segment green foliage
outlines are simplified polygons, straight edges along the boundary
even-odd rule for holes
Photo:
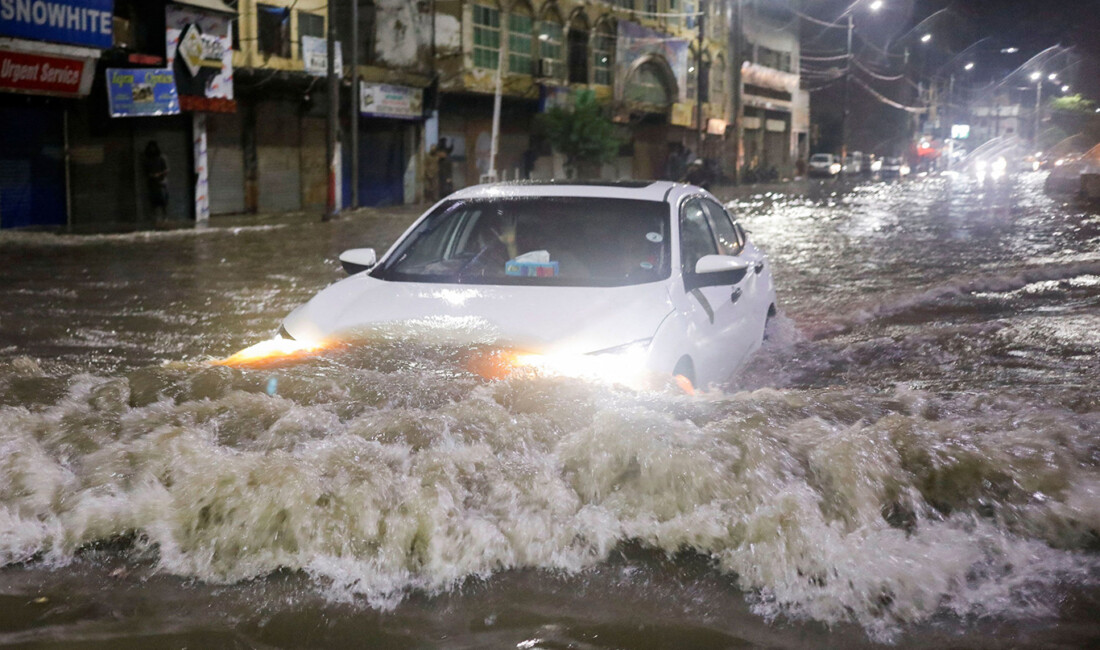
[[[574,169],[581,164],[599,164],[610,162],[617,154],[621,142],[615,132],[615,126],[607,116],[591,91],[581,91],[576,94],[573,108],[566,109],[556,106],[536,117],[536,126],[556,150],[566,157],[566,165]]]
[[[1051,99],[1051,106],[1053,110],[1074,113],[1078,113],[1084,115],[1090,115],[1094,113],[1096,107],[1096,103],[1090,100],[1085,99],[1079,94],[1064,96]]]

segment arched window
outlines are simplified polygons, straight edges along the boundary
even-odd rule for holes
[[[616,32],[614,24],[610,18],[605,17],[597,25],[595,38],[593,43],[594,57],[594,68],[593,83],[601,85],[612,86],[614,64]]]
[[[650,59],[644,61],[634,69],[625,82],[624,93],[624,99],[627,103],[645,105],[665,109],[675,101],[676,93],[675,83],[666,63],[658,59]]]
[[[589,81],[588,77],[589,57],[588,49],[589,35],[589,21],[583,12],[578,11],[573,16],[570,22],[568,36],[568,67],[569,71],[568,82],[573,83],[587,84]]]
[[[556,6],[548,5],[543,11],[539,23],[539,54],[541,59],[540,68],[537,72],[541,76],[559,79],[564,78],[564,31],[562,18]]]
[[[714,100],[720,102],[725,103],[726,99],[726,69],[725,60],[723,56],[719,53],[712,70],[712,77],[711,87]]]
[[[508,22],[508,54],[509,61],[508,72],[529,75],[534,73],[533,64],[533,12],[529,6],[521,2],[516,2],[511,9]]]
[[[491,69],[497,69],[501,44],[500,11],[496,5],[480,4],[475,3],[472,7],[473,27],[473,62],[475,67]]]

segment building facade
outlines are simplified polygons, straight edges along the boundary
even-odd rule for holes
[[[809,159],[810,104],[809,92],[800,88],[800,21],[796,12],[799,3],[786,0],[734,0],[741,18],[739,27],[741,59],[740,76],[742,118],[740,162],[744,171],[757,173],[773,170],[780,175],[790,175],[795,169],[796,161]]]
[[[537,135],[536,117],[554,106],[569,106],[580,92],[592,94],[616,124],[622,143],[618,158],[597,172],[605,178],[680,178],[690,159],[707,158],[730,179],[745,164],[788,168],[804,148],[806,103],[797,88],[798,29],[784,26],[775,0],[616,0],[580,2],[573,0],[345,0],[186,0],[14,0],[0,15],[0,54],[9,70],[43,68],[50,56],[69,71],[56,85],[0,77],[0,137],[0,227],[63,226],[74,228],[143,227],[161,220],[187,220],[247,212],[320,212],[331,195],[339,206],[399,204],[435,198],[438,186],[455,189],[493,178],[551,178],[565,175],[561,154]],[[328,12],[332,11],[337,42],[338,156],[326,161]],[[26,26],[45,5],[63,6],[74,27],[96,32],[90,35]],[[500,97],[498,138],[493,152],[494,102]],[[149,158],[151,142],[160,153]]]

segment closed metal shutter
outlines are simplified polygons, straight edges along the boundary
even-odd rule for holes
[[[256,109],[256,143],[258,182],[258,207],[261,212],[297,211],[302,209],[300,156],[301,128],[297,102],[260,102]]]
[[[62,225],[66,223],[62,119],[60,109],[35,106],[22,107],[0,107],[0,228],[29,226]]]
[[[241,126],[242,122],[239,113],[230,114],[209,114],[207,120],[210,210],[213,215],[242,213],[246,210],[245,201],[245,178]]]
[[[328,168],[325,162],[326,142],[325,120],[323,118],[303,117],[301,121],[302,140],[300,154],[300,159],[302,174],[302,207],[306,210],[324,210],[327,204],[328,188]]]

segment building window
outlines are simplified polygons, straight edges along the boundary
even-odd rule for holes
[[[683,0],[683,13],[688,14],[694,14],[697,10],[697,0]],[[695,29],[697,25],[697,17],[694,15],[689,15],[685,17],[684,25],[688,29]]]
[[[474,25],[473,62],[476,68],[498,69],[499,53],[501,44],[500,23],[500,13],[499,9],[478,4],[473,4],[473,21]]]
[[[588,74],[589,54],[588,50],[589,32],[589,26],[585,15],[577,12],[571,22],[568,35],[569,51],[569,83],[588,84]]]
[[[539,53],[542,60],[541,68],[538,72],[541,76],[559,79],[563,77],[564,32],[560,16],[555,8],[549,6],[544,13],[539,24]]]
[[[290,12],[287,8],[261,4],[257,4],[258,38],[258,49],[264,55],[288,58],[291,56],[290,25]]]
[[[711,88],[715,100],[724,103],[726,94],[725,85],[725,81],[726,69],[724,57],[718,56],[712,71],[712,77]]]
[[[302,37],[306,36],[324,38],[325,36],[325,21],[324,16],[314,14],[299,10],[297,13],[298,21],[299,45],[299,53],[304,52],[301,42]]]
[[[373,1],[367,1],[355,0],[359,2],[358,18],[359,26],[358,30],[360,39],[359,56],[359,65],[374,63],[376,56],[375,50],[376,42],[376,8]]]
[[[533,17],[529,8],[518,4],[513,7],[509,17],[509,50],[509,72],[528,75],[533,74],[532,54]]]
[[[632,11],[634,8],[634,0],[615,0],[615,4],[625,10]]]
[[[647,18],[656,19],[656,15],[659,11],[658,0],[644,0],[644,11],[647,15],[648,13]]]
[[[681,13],[680,0],[668,0],[668,12],[671,14],[677,14]],[[681,24],[681,16],[669,16],[668,21],[669,25],[677,27]]]
[[[612,86],[612,72],[614,64],[615,40],[615,30],[609,19],[598,23],[596,36],[594,42],[594,84]]]

